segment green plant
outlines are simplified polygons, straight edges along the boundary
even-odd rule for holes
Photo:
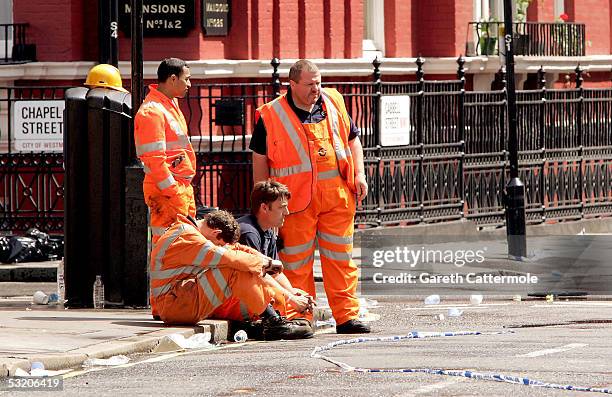
[[[498,38],[497,32],[498,26],[496,18],[491,18],[486,21],[481,21],[479,24],[479,39],[480,55],[493,55],[497,44]]]
[[[516,4],[516,18],[518,22],[526,22],[527,16],[527,9],[529,5],[533,0],[515,0]]]

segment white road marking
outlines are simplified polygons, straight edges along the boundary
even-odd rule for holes
[[[517,357],[537,357],[566,351],[578,348],[587,346],[587,344],[581,343],[571,343],[573,344],[568,344],[557,348],[540,350],[516,356]]]
[[[532,307],[569,307],[573,306],[578,307],[608,307],[612,308],[612,302],[569,302],[557,301],[552,304],[548,303],[544,304],[539,304],[537,303],[530,306]]]
[[[454,304],[436,305],[430,305],[422,307],[409,307],[401,309],[407,311],[415,310],[416,311],[425,310],[440,309],[444,310],[450,308],[473,309],[485,309],[489,308],[493,306],[504,306],[511,305],[511,303],[501,303],[497,304],[486,304],[476,305],[460,304],[452,305]]]
[[[433,391],[443,389],[456,384],[465,380],[465,378],[455,378],[439,382],[432,384],[423,386],[411,391],[415,396],[416,394],[429,393]]]

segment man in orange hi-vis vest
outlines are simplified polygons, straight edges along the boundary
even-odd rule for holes
[[[310,328],[288,321],[276,313],[270,304],[274,292],[262,280],[265,275],[282,271],[282,266],[274,266],[274,261],[251,248],[239,244],[220,246],[224,239],[232,239],[223,235],[223,229],[233,229],[237,239],[239,229],[236,222],[229,213],[224,212],[228,226],[213,224],[209,226],[206,220],[196,221],[190,216],[177,215],[178,220],[164,232],[153,246],[150,262],[151,286],[150,300],[153,311],[158,313],[162,321],[167,324],[182,324],[193,325],[206,318],[230,296],[235,296],[245,303],[251,312],[260,314],[263,325],[263,335],[266,340],[309,338],[313,335]]]
[[[135,118],[134,134],[137,153],[144,165],[145,177],[143,185],[145,201],[150,211],[150,224],[153,243],[157,240],[163,231],[176,220],[177,214],[195,216],[195,201],[191,182],[195,174],[196,158],[189,139],[186,121],[179,107],[177,98],[184,97],[191,85],[189,69],[185,61],[175,58],[168,58],[161,62],[157,70],[158,84],[149,85],[149,91]]]
[[[300,60],[292,66],[289,73],[290,87],[287,93],[257,109],[258,120],[249,146],[253,153],[254,182],[271,178],[285,184],[292,194],[288,204],[290,213],[279,233],[284,245],[279,254],[291,284],[315,296],[313,265],[316,238],[321,259],[324,287],[336,324],[337,333],[369,333],[371,328],[359,320],[359,303],[356,293],[359,272],[351,258],[356,200],[362,200],[367,194],[368,187],[365,177],[362,146],[358,137],[359,131],[348,115],[342,95],[335,89],[321,89],[321,75],[316,65],[307,60]]]

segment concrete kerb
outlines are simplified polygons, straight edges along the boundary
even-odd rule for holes
[[[216,343],[227,340],[228,322],[221,320],[208,320],[192,327],[163,329],[139,336],[133,336],[107,341],[61,353],[22,355],[16,355],[12,357],[0,357],[0,378],[13,377],[18,367],[26,372],[30,370],[32,362],[42,362],[46,370],[60,370],[80,367],[88,358],[107,358],[118,355],[127,355],[137,353],[148,353],[154,350],[164,337],[174,334],[179,334],[186,338],[198,333],[211,332],[212,337],[211,341]]]

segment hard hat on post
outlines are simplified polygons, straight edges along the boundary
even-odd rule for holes
[[[99,87],[112,89],[127,93],[128,91],[123,88],[121,76],[119,70],[114,66],[107,64],[100,64],[95,66],[89,71],[84,85],[93,88]]]

